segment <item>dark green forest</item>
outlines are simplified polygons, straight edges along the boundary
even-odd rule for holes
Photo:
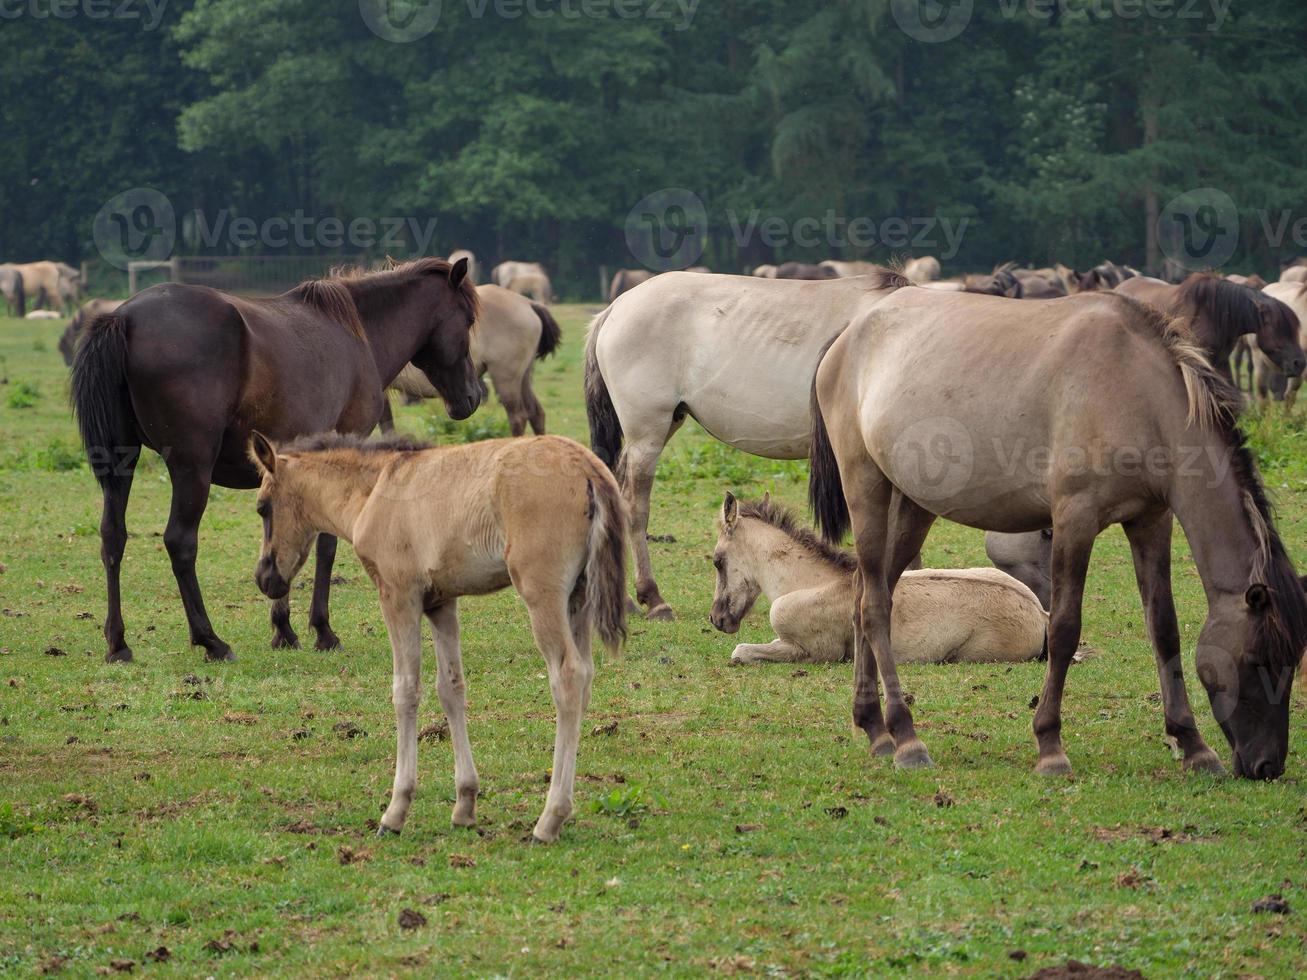
[[[933,44],[902,28],[905,0],[534,0],[444,0],[435,29],[411,43],[391,43],[371,30],[356,0],[64,0],[66,17],[50,15],[52,0],[0,0],[0,87],[4,126],[0,170],[0,261],[95,259],[92,221],[107,199],[136,186],[166,194],[179,217],[179,254],[241,252],[229,237],[199,234],[195,227],[237,217],[404,218],[436,224],[429,252],[469,247],[486,262],[515,257],[545,262],[565,296],[593,294],[596,267],[634,265],[623,231],[633,204],[660,188],[686,188],[702,199],[707,216],[705,263],[720,272],[783,259],[869,258],[942,252],[945,244],[820,241],[776,241],[757,233],[758,222],[840,219],[967,222],[945,273],[987,268],[1002,260],[1084,266],[1108,258],[1158,270],[1155,215],[1179,194],[1209,186],[1228,194],[1238,209],[1239,242],[1228,268],[1268,272],[1304,250],[1293,225],[1307,214],[1307,3],[1290,0],[922,0],[926,16],[974,7],[959,36]],[[247,251],[332,252],[332,242],[248,243]],[[368,251],[410,255],[422,243],[408,233]]]

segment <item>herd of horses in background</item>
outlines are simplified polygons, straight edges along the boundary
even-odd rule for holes
[[[477,781],[465,728],[456,600],[513,585],[526,601],[557,708],[554,778],[535,836],[552,841],[570,812],[577,738],[592,679],[591,626],[612,647],[623,638],[628,612],[674,619],[655,579],[648,546],[651,493],[661,450],[689,417],[720,442],[767,459],[811,458],[810,499],[824,539],[774,503],[724,499],[718,519],[712,625],[733,634],[760,594],[769,596],[776,642],[736,647],[735,662],[853,660],[855,718],[873,752],[906,767],[930,764],[896,671],[898,661],[1049,659],[1034,725],[1041,773],[1070,771],[1061,740],[1062,689],[1079,640],[1085,574],[1095,537],[1112,523],[1125,526],[1156,660],[1167,729],[1191,769],[1224,769],[1199,732],[1185,691],[1169,573],[1174,519],[1186,533],[1209,601],[1196,664],[1241,777],[1276,779],[1288,754],[1288,689],[1307,643],[1307,597],[1277,533],[1258,472],[1237,425],[1245,399],[1232,385],[1231,363],[1246,355],[1262,398],[1282,390],[1289,410],[1306,365],[1307,265],[1288,267],[1278,284],[1198,272],[1173,285],[1108,261],[1085,273],[1003,264],[987,275],[944,279],[936,258],[916,258],[893,270],[854,261],[760,267],[749,276],[619,269],[585,339],[584,388],[591,449],[544,434],[544,411],[530,386],[531,365],[560,344],[548,273],[536,262],[503,262],[477,287],[475,257],[466,252],[312,279],[277,297],[254,298],[173,282],[149,288],[123,303],[94,301],[79,309],[63,338],[77,422],[103,497],[101,536],[107,591],[106,660],[131,660],[120,599],[127,502],[142,447],[163,455],[173,489],[165,541],[193,642],[212,660],[234,659],[208,617],[196,572],[199,526],[212,485],[257,489],[264,543],[255,580],[272,602],[273,647],[298,647],[288,604],[290,582],[317,550],[309,621],[319,650],[339,647],[327,606],[338,537],[348,539],[379,590],[394,654],[398,750],[394,793],[381,830],[399,831],[414,789],[421,617],[435,632],[441,697],[455,739],[456,824],[473,821]],[[518,437],[530,424],[538,438],[439,448],[396,437],[365,441],[389,417],[388,389],[443,401],[452,419],[468,418],[485,398],[488,375]],[[994,569],[919,569],[922,544],[937,515],[983,531]],[[1091,445],[1111,466],[1066,464]],[[626,550],[633,551],[636,603],[626,597]],[[59,268],[37,291],[47,299],[63,290]]]

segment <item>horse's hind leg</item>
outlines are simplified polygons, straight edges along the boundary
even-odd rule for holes
[[[122,450],[126,454],[100,464],[108,468],[103,485],[103,504],[101,525],[102,559],[105,570],[107,589],[107,609],[104,632],[107,643],[106,661],[111,663],[132,661],[132,651],[125,641],[125,629],[122,616],[120,583],[121,563],[127,540],[126,511],[136,465],[139,459],[140,446]]]
[[[537,435],[546,435],[546,421],[544,408],[533,391],[532,382],[532,373],[529,369],[522,379],[521,388],[521,395],[532,430]]]
[[[1033,725],[1039,753],[1036,772],[1047,775],[1070,774],[1071,767],[1064,751],[1061,736],[1061,706],[1067,673],[1080,641],[1084,584],[1095,538],[1100,530],[1096,515],[1089,512],[1077,512],[1073,506],[1055,504],[1051,564],[1052,595],[1048,632],[1048,661],[1045,681],[1038,702]]]
[[[479,783],[467,730],[466,690],[461,658],[461,644],[456,600],[450,601],[426,611],[432,626],[438,661],[438,693],[449,727],[454,752],[456,801],[451,820],[455,826],[474,826],[476,819],[476,805]]]
[[[1164,710],[1166,733],[1174,739],[1182,750],[1185,768],[1218,773],[1225,771],[1220,760],[1205,742],[1198,730],[1185,687],[1180,637],[1171,586],[1171,545],[1173,525],[1173,515],[1168,510],[1159,516],[1138,519],[1123,526],[1131,547],[1137,582],[1143,605],[1147,629],[1154,649]]]
[[[315,649],[320,652],[341,648],[341,641],[331,628],[329,621],[329,599],[333,567],[338,543],[335,535],[319,534],[316,544],[316,554],[314,588],[310,611],[309,623],[317,635]]]
[[[522,379],[515,372],[499,368],[492,368],[489,372],[492,385],[507,414],[512,436],[519,437],[525,433],[528,420],[528,412],[521,395]]]
[[[235,660],[231,647],[217,636],[209,620],[195,570],[198,547],[198,531],[208,500],[211,483],[211,461],[199,462],[184,459],[175,453],[168,460],[172,489],[172,505],[164,539],[178,585],[188,623],[192,645],[204,647],[208,660]]]
[[[620,467],[623,471],[626,493],[631,506],[631,543],[636,569],[637,600],[648,609],[647,617],[652,620],[673,620],[675,616],[671,608],[664,600],[654,578],[648,544],[648,528],[651,497],[659,455],[680,423],[675,421],[663,435],[631,439],[626,450]]]

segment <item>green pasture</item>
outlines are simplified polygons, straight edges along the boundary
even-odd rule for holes
[[[200,535],[200,574],[212,620],[240,659],[211,666],[191,647],[162,539],[170,486],[155,456],[137,470],[123,580],[132,666],[104,665],[98,491],[77,446],[54,322],[0,322],[0,974],[287,975],[623,976],[654,973],[831,976],[955,975],[1023,977],[1071,959],[1138,969],[1147,977],[1302,976],[1307,970],[1307,711],[1297,688],[1289,773],[1272,786],[1183,774],[1164,741],[1155,674],[1123,535],[1114,530],[1099,539],[1086,596],[1085,640],[1100,653],[1072,670],[1064,728],[1073,779],[1036,778],[1030,704],[1042,681],[1043,665],[907,667],[902,673],[936,769],[900,773],[850,731],[850,665],[730,668],[733,644],[771,640],[763,605],[733,638],[710,628],[712,524],[724,490],[803,503],[806,464],[766,462],[724,449],[691,426],[677,436],[660,469],[651,530],[659,582],[680,618],[671,624],[636,621],[623,655],[601,657],[580,751],[576,816],[554,847],[524,843],[545,798],[554,713],[523,605],[511,591],[462,605],[471,734],[484,789],[477,831],[451,829],[452,755],[429,684],[419,792],[403,837],[378,841],[371,832],[389,794],[394,745],[388,642],[372,587],[349,549],[342,546],[332,610],[343,652],[271,651],[266,605],[251,580],[261,532],[252,493],[216,490]],[[1307,562],[1307,430],[1274,414],[1249,420],[1290,552]],[[553,432],[585,438],[580,349],[588,308],[559,307],[566,342],[559,356],[538,366],[536,385]],[[449,440],[504,432],[501,409],[491,403],[465,425],[450,425],[428,407],[402,409],[400,428]],[[980,533],[940,522],[925,548],[928,565],[963,568],[985,562]],[[1190,651],[1206,611],[1183,541],[1177,541],[1176,588],[1183,634]],[[1229,753],[1191,669],[1190,686],[1205,736],[1227,760]],[[293,592],[294,623],[307,639],[307,590]],[[1254,912],[1255,901],[1279,893],[1291,914]]]

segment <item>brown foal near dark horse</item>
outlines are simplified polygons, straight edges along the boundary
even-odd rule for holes
[[[819,366],[814,385],[811,496],[823,532],[835,542],[851,524],[856,541],[854,722],[867,733],[875,755],[893,753],[900,766],[930,765],[896,675],[890,623],[892,591],[938,515],[976,528],[1013,533],[1053,526],[1052,587],[1047,674],[1034,719],[1041,774],[1070,772],[1061,737],[1061,708],[1066,675],[1079,641],[1085,578],[1095,538],[1109,525],[1121,523],[1129,540],[1160,680],[1166,732],[1177,740],[1187,768],[1219,771],[1221,763],[1199,734],[1186,693],[1170,571],[1173,518],[1179,518],[1207,595],[1208,613],[1195,650],[1197,670],[1242,777],[1272,780],[1283,773],[1288,752],[1291,681],[1307,641],[1307,599],[1276,531],[1260,478],[1235,421],[1240,399],[1171,319],[1116,293],[1091,293],[1020,306],[1004,299],[910,288],[899,290],[870,309],[835,340]],[[876,669],[888,700],[882,717]]]
[[[476,292],[466,277],[468,262],[427,258],[381,271],[311,280],[276,298],[251,299],[196,286],[164,284],[143,291],[111,314],[95,319],[78,346],[72,374],[72,396],[84,444],[103,493],[101,533],[108,599],[105,627],[109,662],[131,660],[121,613],[120,565],[127,538],[125,514],[136,463],[143,444],[164,456],[174,493],[164,540],[180,590],[193,644],[204,647],[209,660],[233,660],[230,646],[217,636],[207,615],[195,570],[198,528],[213,484],[236,488],[257,488],[261,477],[246,452],[253,429],[283,440],[325,431],[366,435],[382,417],[383,390],[410,360],[430,378],[454,419],[465,419],[477,409],[485,390],[469,357],[469,332],[478,312]],[[337,539],[325,534],[317,539],[317,563],[310,619],[320,650],[340,646],[329,624],[328,595]],[[273,604],[274,647],[298,646],[285,598]]]
[[[1179,319],[1188,325],[1195,341],[1211,360],[1212,365],[1227,382],[1234,383],[1229,361],[1240,338],[1245,335],[1255,335],[1260,348],[1282,372],[1291,377],[1302,373],[1306,356],[1298,341],[1298,318],[1291,308],[1281,301],[1248,286],[1227,280],[1214,273],[1194,273],[1177,286],[1149,277],[1130,278],[1118,285],[1115,290]]]

